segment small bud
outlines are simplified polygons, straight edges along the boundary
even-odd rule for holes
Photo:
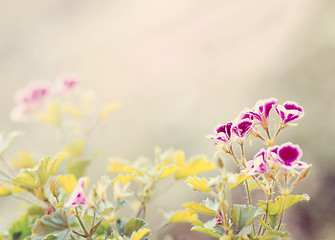
[[[222,169],[224,168],[224,159],[223,161],[221,154],[222,156],[222,152],[218,151],[217,151],[214,156],[214,160],[216,161],[219,168]]]
[[[306,178],[310,170],[310,166],[309,168],[305,169],[302,171],[297,179],[293,184],[294,187],[298,182],[299,182],[305,178]]]
[[[224,168],[224,164],[221,158],[219,156],[217,159],[217,163],[219,168],[222,169]]]
[[[62,208],[63,207],[63,203],[61,202],[57,204],[56,207],[58,209]]]
[[[70,211],[71,215],[76,216],[76,212],[74,208],[73,207]]]

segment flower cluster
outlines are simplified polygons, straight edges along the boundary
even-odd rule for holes
[[[55,99],[61,97],[65,97],[75,93],[78,86],[79,78],[74,75],[64,75],[57,78],[54,84],[50,84],[49,82],[43,82],[35,83],[31,84],[24,89],[18,91],[15,97],[16,107],[12,110],[11,115],[12,120],[18,122],[25,122],[38,114],[45,111],[47,106]]]
[[[268,139],[268,145],[273,144],[280,131],[286,127],[293,121],[302,118],[304,114],[303,108],[293,101],[287,101],[282,105],[277,105],[277,99],[273,98],[268,98],[270,99],[259,100],[253,108],[243,110],[235,120],[226,124],[218,124],[214,130],[214,134],[208,135],[207,137],[215,140],[215,145],[220,149],[226,152],[230,152],[231,145],[233,141],[237,141],[239,144],[243,144],[244,141],[248,136],[250,134],[263,140],[265,139],[260,132],[259,125],[264,129]],[[270,113],[273,108],[279,117],[279,127],[276,132],[274,138],[270,137],[269,125],[270,121]]]
[[[255,239],[249,238],[251,234],[258,239],[263,236],[266,239],[277,230],[281,240],[287,233],[279,232],[282,228],[282,217],[285,210],[296,202],[309,199],[308,195],[290,195],[295,185],[307,176],[310,169],[311,165],[302,161],[303,152],[299,145],[288,142],[276,146],[276,140],[279,133],[287,127],[296,126],[293,122],[303,117],[304,113],[303,108],[293,101],[287,101],[280,105],[275,98],[259,100],[253,108],[243,110],[234,121],[217,125],[214,130],[214,134],[208,135],[208,138],[215,140],[215,145],[219,152],[223,152],[229,154],[240,169],[240,173],[234,175],[224,171],[224,165],[218,156],[218,165],[222,170],[222,176],[211,180],[204,179],[190,182],[199,191],[206,192],[210,191],[215,201],[214,203],[204,202],[202,206],[198,205],[198,212],[209,214],[210,210],[214,210],[216,216],[214,228],[196,228],[200,231],[210,233],[209,235],[217,237],[222,236],[233,236],[242,237],[242,229],[236,228],[239,224],[237,215],[250,214],[249,222],[252,222],[253,234],[250,230],[248,237],[242,239]],[[229,190],[244,182],[246,188],[248,199],[248,206],[234,204],[230,210],[230,201],[225,197],[230,195]],[[262,148],[254,155],[253,159],[249,160],[245,157],[244,152],[245,141],[249,136],[259,138],[268,148]],[[260,189],[264,191],[267,197],[267,202],[261,201],[258,204],[260,209],[255,208],[251,202],[250,191],[256,189]],[[259,230],[255,231],[255,225],[252,220],[262,213],[258,210],[264,211],[262,220],[260,222]],[[280,196],[277,196],[275,202],[270,201],[275,192],[275,188],[278,188]],[[196,206],[193,204],[186,204],[185,206],[190,213]],[[238,144],[240,148],[240,158],[236,152],[236,147],[234,147],[234,143]],[[214,207],[216,202],[219,207]],[[217,193],[213,192],[213,186]],[[234,229],[229,228],[232,224]],[[271,230],[266,233],[266,229]]]

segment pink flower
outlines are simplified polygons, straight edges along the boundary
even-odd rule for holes
[[[70,198],[64,205],[64,207],[77,207],[83,205],[85,205],[87,201],[87,196],[85,190],[85,185],[87,181],[87,178],[81,177],[83,178],[78,179],[76,186],[73,190],[71,194]]]
[[[270,160],[269,155],[270,157],[269,152],[263,149],[262,149],[257,153],[255,154],[254,158],[246,163],[246,169],[247,175],[253,176],[254,175],[261,174],[265,174],[269,172],[271,168],[270,169],[269,162]]]
[[[228,151],[228,148],[229,150],[231,144],[232,130],[232,122],[230,122],[224,125],[220,124],[214,129],[214,134],[208,135],[207,136],[208,138],[216,140],[215,143],[215,145],[217,145],[221,146]]]
[[[73,93],[78,87],[79,77],[75,75],[62,75],[56,79],[56,87],[59,93],[66,94]]]
[[[290,142],[282,144],[283,145],[273,147],[273,151],[272,151],[271,155],[277,165],[284,170],[289,170],[289,171],[307,168],[310,166],[307,163],[300,161],[302,157],[303,153],[301,148],[297,145],[293,144]]]
[[[16,106],[11,113],[11,118],[15,121],[25,121],[29,119],[29,118],[34,112],[42,110],[49,101],[52,95],[51,86],[47,83],[33,83],[26,88],[22,90],[18,91],[15,97]]]
[[[278,100],[274,98],[271,98],[267,99],[259,100],[254,107],[252,111],[250,111],[250,114],[256,119],[260,122],[264,129],[267,129],[268,127],[269,115],[270,111],[277,101]]]
[[[242,139],[248,136],[248,135],[251,131],[253,127],[253,121],[246,119],[240,121],[235,124],[234,125],[232,129],[233,133],[239,138]]]
[[[286,124],[294,120],[297,120],[303,117],[304,113],[303,108],[296,103],[292,101],[287,101],[282,105],[277,105],[274,107],[276,111],[281,119],[281,123],[285,125]]]

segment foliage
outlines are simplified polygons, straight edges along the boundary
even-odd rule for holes
[[[53,89],[48,84],[32,85],[19,94],[19,100],[11,115],[15,121],[41,121],[61,131],[63,144],[58,148],[64,152],[51,156],[43,157],[39,162],[29,152],[17,152],[12,159],[12,166],[5,160],[4,155],[19,133],[15,132],[0,136],[0,157],[4,167],[0,172],[4,176],[0,180],[0,196],[17,198],[28,202],[29,208],[25,207],[25,213],[6,231],[0,235],[0,239],[35,239],[39,240],[62,239],[104,239],[145,240],[158,231],[147,228],[146,217],[148,204],[167,182],[183,181],[194,190],[207,196],[203,202],[190,201],[183,204],[184,210],[162,212],[162,227],[170,224],[191,223],[191,229],[221,240],[248,239],[257,240],[288,239],[288,233],[284,231],[283,214],[291,206],[301,201],[309,200],[308,195],[292,195],[293,187],[307,176],[311,166],[301,161],[302,151],[298,145],[287,143],[275,145],[278,134],[284,129],[294,126],[291,122],[303,117],[303,109],[295,103],[289,101],[279,106],[276,99],[261,100],[254,108],[243,111],[235,121],[222,125],[218,125],[209,137],[214,140],[218,151],[214,158],[217,166],[205,156],[194,156],[187,159],[182,151],[155,149],[154,159],[139,158],[131,162],[115,157],[110,157],[109,174],[100,178],[96,183],[87,184],[86,170],[98,156],[98,151],[89,149],[90,134],[102,121],[106,122],[108,117],[120,105],[116,104],[108,104],[92,117],[89,113],[96,107],[89,95],[78,88],[78,78],[74,76],[64,76],[59,79]],[[257,138],[267,145],[268,149],[261,149],[250,161],[243,155],[247,138]],[[230,193],[241,185],[244,185],[248,198],[246,205],[234,204]],[[222,154],[227,154],[241,170],[235,173],[226,171]],[[265,193],[266,199],[253,204],[249,193],[253,190],[260,190]],[[78,131],[72,132],[68,126],[68,122],[79,128],[90,129],[85,136],[76,136]],[[93,125],[88,126],[82,122],[86,118],[93,118]],[[278,115],[276,120],[269,120],[270,109]],[[212,177],[205,177],[200,174],[213,170]],[[273,122],[275,127],[271,138],[270,126]],[[207,216],[207,221],[200,220],[202,214]],[[124,207],[128,211],[120,211]]]

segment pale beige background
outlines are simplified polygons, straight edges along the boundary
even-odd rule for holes
[[[324,179],[333,179],[334,165],[334,126],[334,93],[335,2],[330,0],[238,1],[160,1],[154,0],[132,1],[2,1],[0,3],[0,97],[1,101],[0,118],[1,131],[26,130],[26,135],[17,140],[9,155],[20,149],[38,152],[43,155],[52,154],[58,150],[57,133],[45,133],[49,128],[34,124],[25,125],[13,123],[9,120],[9,113],[13,105],[13,96],[16,90],[32,81],[41,80],[52,80],[61,73],[72,72],[80,74],[83,87],[95,90],[104,101],[118,101],[124,106],[113,115],[105,132],[102,148],[106,149],[106,156],[114,155],[132,159],[140,155],[152,156],[154,147],[184,149],[188,155],[203,153],[212,156],[214,150],[211,143],[204,136],[211,132],[216,123],[230,121],[245,107],[252,107],[259,98],[277,97],[279,101],[293,100],[304,106],[306,114],[299,127],[291,130],[282,141],[291,136],[291,141],[299,143],[304,149],[304,160],[313,163],[313,171],[310,179],[305,182],[297,192],[309,191],[313,199],[320,199],[321,193],[323,201],[313,200],[306,207],[317,209],[307,213],[303,207],[295,209],[289,228],[297,239],[315,239],[318,232],[318,239],[331,239],[329,233],[334,217],[330,215],[325,221],[326,203],[334,201],[334,184],[325,185]],[[158,208],[178,209],[183,202],[200,197],[187,189],[178,187],[152,202],[149,223],[153,225],[162,217],[154,214]],[[1,199],[0,223],[1,229],[17,217],[8,206],[12,199]],[[102,157],[87,173],[94,179],[105,173],[106,159]]]

